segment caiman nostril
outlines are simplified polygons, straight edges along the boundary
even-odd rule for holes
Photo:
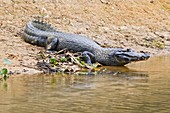
[[[149,54],[145,54],[145,58],[147,59],[151,57],[150,56]]]

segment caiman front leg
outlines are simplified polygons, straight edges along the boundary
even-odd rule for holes
[[[82,54],[83,58],[86,63],[91,65],[91,64],[96,62],[96,60],[94,54],[88,51],[84,51]]]
[[[53,36],[51,36],[47,38],[46,47],[47,50],[54,51],[56,50],[58,44],[58,40],[57,37]],[[94,54],[88,51],[85,51],[82,53],[83,59],[85,62],[86,63],[91,65],[91,64],[96,62],[96,60]]]

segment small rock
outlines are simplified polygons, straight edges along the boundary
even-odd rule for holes
[[[29,70],[23,69],[22,72],[27,72]]]
[[[167,39],[167,40],[170,39],[170,32],[155,32],[153,33],[159,36],[159,37]]]
[[[99,0],[102,2],[100,3],[107,4],[109,3],[109,0]]]
[[[165,41],[164,44],[165,42],[165,46],[170,46],[170,41]]]
[[[98,28],[99,32],[106,33],[111,32],[109,28],[107,27],[100,27]]]
[[[126,26],[122,26],[118,28],[120,29],[118,30],[123,31],[127,31],[128,27]]]
[[[154,3],[154,0],[151,0],[150,3]]]

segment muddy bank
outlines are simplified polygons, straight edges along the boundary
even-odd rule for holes
[[[0,1],[0,53],[0,67],[6,67],[10,70],[16,73],[35,73],[39,72],[35,66],[37,62],[36,57],[37,53],[44,48],[42,48],[25,43],[19,34],[22,29],[27,22],[35,18],[40,18],[50,23],[54,26],[59,30],[66,32],[74,33],[86,36],[91,38],[99,43],[103,46],[108,47],[115,47],[132,48],[138,51],[145,51],[150,53],[154,56],[155,55],[169,54],[170,50],[170,4],[168,0],[145,0],[141,1],[135,0],[127,0],[123,1],[119,0],[114,1],[104,0],[81,0],[81,2],[77,2],[77,0],[74,0],[70,2],[67,0],[60,1],[56,0],[36,0],[32,1],[22,0],[7,0],[3,1]],[[10,65],[5,65],[3,62],[4,58],[8,59],[13,63]]]

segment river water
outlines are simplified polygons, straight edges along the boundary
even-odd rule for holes
[[[81,113],[145,113],[170,113],[170,56],[162,56],[160,57],[154,57],[147,61],[143,62],[139,62],[133,63],[124,67],[105,67],[101,73],[97,75],[35,75],[31,75],[11,77],[6,81],[0,81],[0,113]]]

